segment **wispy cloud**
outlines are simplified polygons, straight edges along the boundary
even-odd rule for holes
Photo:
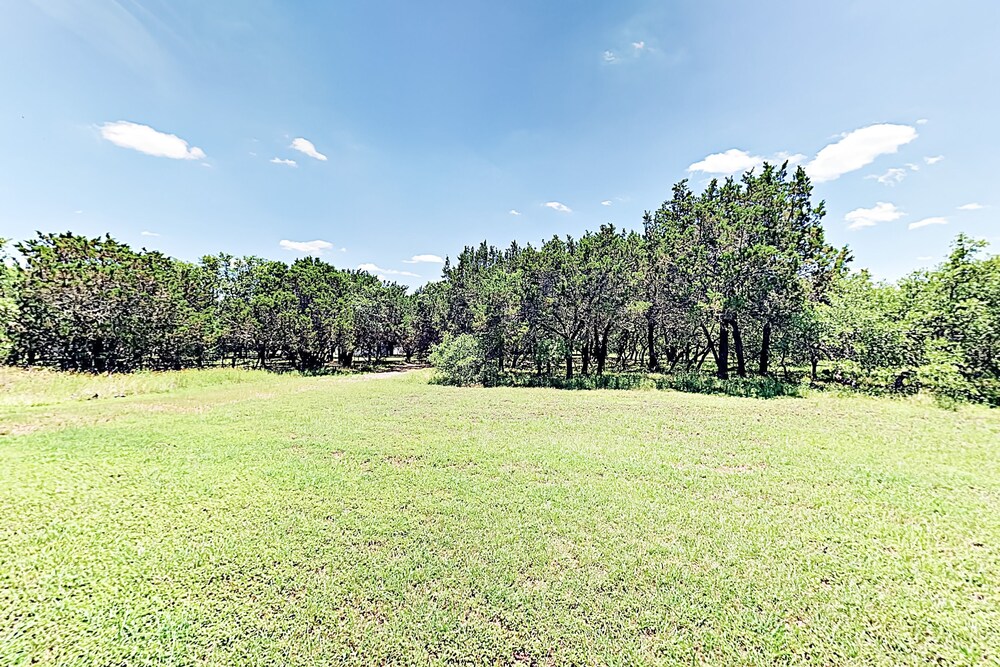
[[[290,147],[308,156],[321,161],[327,161],[327,156],[317,151],[317,150],[313,143],[306,139],[300,137],[293,140]]]
[[[981,203],[971,202],[957,207],[958,210],[969,211],[980,210],[986,208]]]
[[[154,232],[145,230],[141,232],[141,236],[148,237],[159,237],[160,235],[161,234]]]
[[[271,163],[283,165],[293,167],[297,167],[297,163],[295,160],[278,158],[279,157],[275,157],[270,160]]]
[[[891,124],[875,124],[846,133],[836,142],[828,145],[819,151],[814,159],[806,165],[806,170],[814,182],[824,182],[834,180],[845,174],[866,166],[882,155],[896,153],[900,147],[916,139],[918,135],[915,128],[907,125]]]
[[[189,147],[188,142],[175,135],[161,132],[149,126],[127,121],[106,122],[99,128],[102,138],[120,147],[132,149],[152,156],[186,160],[200,160],[206,157],[204,151],[197,147]]]
[[[35,0],[31,4],[80,38],[96,51],[114,57],[122,64],[154,80],[158,80],[172,69],[172,62],[166,51],[159,44],[153,33],[165,31],[166,27],[152,12],[134,3],[107,1],[82,3],[71,0]]]
[[[917,221],[913,222],[908,225],[908,230],[913,230],[928,226],[937,225],[945,225],[949,223],[946,217],[930,217]]]
[[[614,205],[612,204],[614,203],[610,200],[605,200],[601,202],[602,207],[603,206],[607,206],[606,207]]]
[[[556,201],[551,201],[543,204],[543,206],[549,208],[558,212],[567,213],[571,213],[572,209],[560,202]]]
[[[281,240],[278,245],[284,249],[309,255],[320,255],[335,248],[334,244],[324,240],[303,241]]]
[[[521,212],[515,209],[512,209],[509,211],[509,215],[516,216],[520,216]]]
[[[391,269],[384,269],[372,263],[364,263],[357,266],[358,270],[365,271],[376,275],[385,276],[399,276],[419,278],[420,276],[411,272]]]
[[[853,230],[874,226],[880,223],[893,221],[898,219],[905,214],[893,204],[885,202],[878,202],[871,208],[859,208],[848,212],[845,216],[845,220],[848,224],[848,229]]]
[[[412,256],[410,260],[403,260],[403,263],[411,264],[424,263],[436,263],[443,264],[445,260],[439,256],[431,254],[421,254]]]
[[[631,62],[637,62],[642,58],[656,54],[661,55],[659,51],[644,40],[637,40],[633,41],[617,43],[619,48],[615,49],[608,49],[602,52],[602,59],[605,64],[623,64]]]
[[[866,176],[865,179],[873,179],[884,185],[894,186],[904,180],[908,172],[906,168],[891,168],[881,175],[874,174]]]
[[[82,210],[75,210],[74,213],[77,214],[83,214],[84,211]]]
[[[926,157],[922,158],[927,165],[933,165],[943,160],[945,156],[941,155],[937,155],[939,156]]]
[[[918,125],[924,125],[928,123],[928,119],[924,118],[922,118],[917,120],[914,122]]]

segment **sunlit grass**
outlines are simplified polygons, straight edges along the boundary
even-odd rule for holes
[[[118,398],[135,395],[170,392],[174,390],[262,381],[272,376],[264,371],[220,368],[201,370],[192,369],[168,372],[141,372],[126,374],[65,373],[44,369],[33,369],[29,370],[0,366],[0,406],[31,406],[100,398]]]
[[[266,377],[236,385],[205,384],[164,394],[8,408],[0,416],[23,427],[0,440],[0,663],[281,665],[372,664],[991,664],[1000,641],[1000,414],[979,407],[947,412],[914,401],[826,396],[764,400],[655,391],[571,392],[552,389],[472,389],[428,385],[428,372],[383,379]]]

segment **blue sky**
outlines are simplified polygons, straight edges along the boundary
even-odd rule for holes
[[[568,2],[445,0],[434,2],[200,2],[180,0],[34,0],[5,4],[0,35],[0,236],[26,238],[38,230],[104,234],[189,260],[220,251],[289,260],[313,252],[342,267],[366,266],[412,286],[440,275],[436,258],[456,254],[467,243],[533,242],[610,223],[630,229],[668,197],[672,183],[688,176],[697,187],[711,177],[786,156],[806,166],[828,208],[828,238],[853,249],[857,263],[888,279],[937,262],[959,231],[1000,243],[1000,39],[1000,2],[646,2]]]

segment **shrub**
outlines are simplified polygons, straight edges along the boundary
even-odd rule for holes
[[[442,384],[465,386],[480,384],[487,386],[495,385],[497,373],[496,364],[486,359],[484,351],[478,340],[473,335],[464,334],[456,336],[446,335],[443,341],[432,348],[429,360],[437,372],[436,381]]]
[[[657,389],[671,389],[688,393],[719,394],[742,397],[769,398],[801,395],[801,388],[798,384],[782,382],[769,376],[760,377],[734,378],[723,380],[711,375],[694,372],[678,373],[659,377],[655,379]]]
[[[943,407],[953,407],[958,403],[979,398],[976,388],[963,374],[959,369],[963,358],[943,340],[931,340],[926,347],[926,363],[918,368],[918,377],[921,388],[928,390],[934,397],[935,401]]]

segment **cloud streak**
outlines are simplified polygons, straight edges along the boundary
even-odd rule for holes
[[[303,241],[281,240],[278,245],[284,249],[308,255],[320,255],[334,248],[333,244],[324,240]]]
[[[270,160],[271,163],[293,167],[297,167],[297,163],[295,160],[278,158],[279,157],[275,157]]]
[[[188,142],[173,134],[161,132],[149,126],[127,121],[106,122],[99,128],[102,138],[117,146],[134,150],[152,156],[183,160],[201,160],[207,156],[200,147],[189,146]]]
[[[882,184],[885,185],[893,186],[903,181],[908,173],[906,168],[891,168],[881,175],[872,174],[865,177],[867,179],[873,179]]]
[[[856,230],[877,225],[879,223],[895,221],[905,214],[893,204],[885,202],[877,202],[874,207],[866,209],[862,208],[855,209],[849,212],[845,216],[845,220],[848,224],[848,229],[852,230]]]
[[[929,226],[938,225],[948,225],[948,221],[947,218],[941,217],[930,217],[917,221],[913,222],[908,225],[908,230],[913,230]]]
[[[421,254],[412,256],[410,260],[403,260],[403,263],[411,264],[424,263],[433,263],[444,264],[445,260],[439,256],[431,254]]]
[[[406,271],[402,271],[391,269],[384,269],[372,263],[364,263],[357,266],[358,270],[382,276],[398,276],[419,278],[420,276],[414,273]]]
[[[558,212],[565,213],[571,213],[573,210],[566,205],[560,202],[556,201],[550,201],[543,204],[543,206],[551,209]]]
[[[907,125],[891,124],[876,124],[848,132],[838,141],[822,148],[811,162],[806,165],[806,171],[814,182],[824,182],[834,180],[847,173],[863,168],[882,155],[896,153],[900,147],[916,139],[918,135],[915,128]]]

